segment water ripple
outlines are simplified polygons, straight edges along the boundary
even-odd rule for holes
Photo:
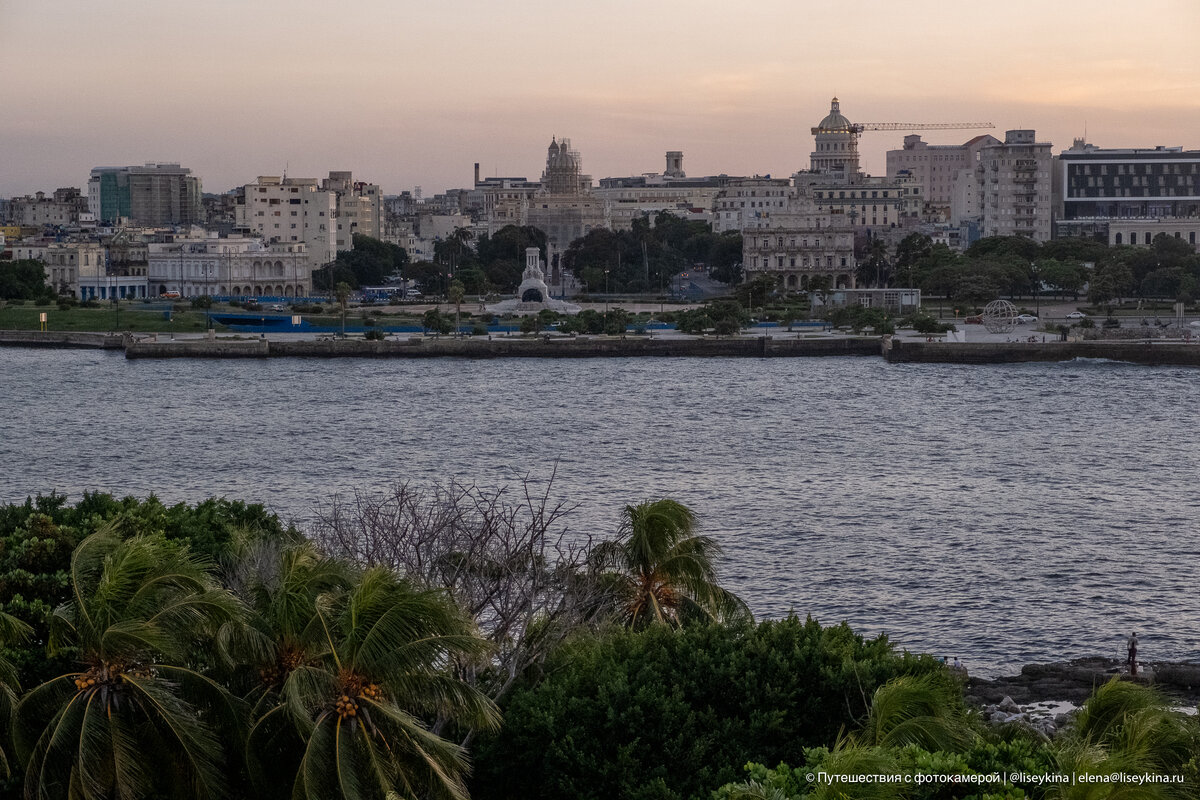
[[[496,361],[127,361],[115,354],[4,349],[0,353],[0,502],[18,501],[36,492],[97,490],[191,502],[221,494],[265,503],[286,517],[304,520],[334,493],[456,478],[496,486],[529,474],[544,480],[558,463],[557,493],[579,505],[570,527],[604,535],[614,530],[623,504],[669,495],[693,506],[728,554],[723,577],[764,618],[795,611],[828,622],[847,620],[867,634],[885,632],[906,649],[960,657],[977,671],[995,673],[1023,663],[1095,654],[1120,656],[1122,636],[1137,628],[1147,658],[1200,659],[1200,600],[1196,594],[1200,455],[1184,432],[1195,388],[1195,371],[1085,361],[976,368],[950,365],[893,366],[871,359]]]

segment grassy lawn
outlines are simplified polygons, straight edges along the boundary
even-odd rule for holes
[[[6,306],[0,309],[0,330],[40,330],[39,315],[43,312],[47,314],[47,329],[51,331],[82,331],[185,332],[203,332],[205,328],[205,312],[192,310],[172,313],[170,321],[166,320],[162,311],[146,311],[138,309],[138,305],[122,306],[119,312],[119,327],[116,313],[111,307],[98,309],[76,308],[61,312],[56,305],[36,306],[26,304],[22,306]],[[214,323],[216,329],[220,330],[225,327]]]

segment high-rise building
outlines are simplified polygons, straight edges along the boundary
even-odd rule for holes
[[[88,209],[99,223],[116,223],[123,218],[135,225],[151,227],[202,224],[204,220],[201,198],[201,180],[177,163],[151,163],[142,166],[116,167],[97,167],[92,170],[88,185]]]
[[[237,228],[255,233],[269,243],[304,243],[309,269],[317,269],[336,259],[338,242],[336,227],[337,191],[322,188],[314,178],[293,178],[274,176],[259,176],[254,183],[245,185],[243,203],[237,207]]]
[[[1026,236],[1042,243],[1051,239],[1051,174],[1052,168],[1051,143],[1037,142],[1034,130],[1008,130],[1003,144],[986,145],[980,149],[976,174],[981,195],[982,236]]]

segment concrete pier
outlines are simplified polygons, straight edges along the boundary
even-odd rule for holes
[[[769,337],[704,339],[629,337],[577,337],[570,338],[551,337],[531,338],[503,337],[489,340],[480,337],[432,339],[413,338],[372,341],[357,339],[291,340],[223,340],[129,341],[125,347],[126,358],[159,358],[318,357],[427,358],[451,357],[480,359],[503,358],[688,357],[801,357],[824,356],[878,356],[879,341],[872,338],[773,339]]]
[[[881,348],[884,356],[890,363],[930,363],[995,364],[1033,362],[1061,362],[1078,358],[1103,359],[1149,365],[1200,366],[1200,344],[1143,340],[1138,341],[1104,340],[1032,343],[1020,342],[1005,343],[993,342],[927,342],[893,339],[884,341]]]

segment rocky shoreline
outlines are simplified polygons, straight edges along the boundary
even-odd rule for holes
[[[1084,702],[1095,690],[1115,677],[1125,680],[1134,680],[1154,687],[1182,708],[1195,710],[1200,702],[1200,664],[1173,662],[1150,662],[1141,664],[1139,675],[1132,679],[1126,672],[1124,662],[1113,659],[1092,657],[1057,663],[1025,665],[1018,675],[993,679],[969,678],[964,685],[964,695],[969,704],[979,708],[985,720],[994,725],[1017,723],[1027,724],[1052,737],[1069,719],[1070,712]]]

